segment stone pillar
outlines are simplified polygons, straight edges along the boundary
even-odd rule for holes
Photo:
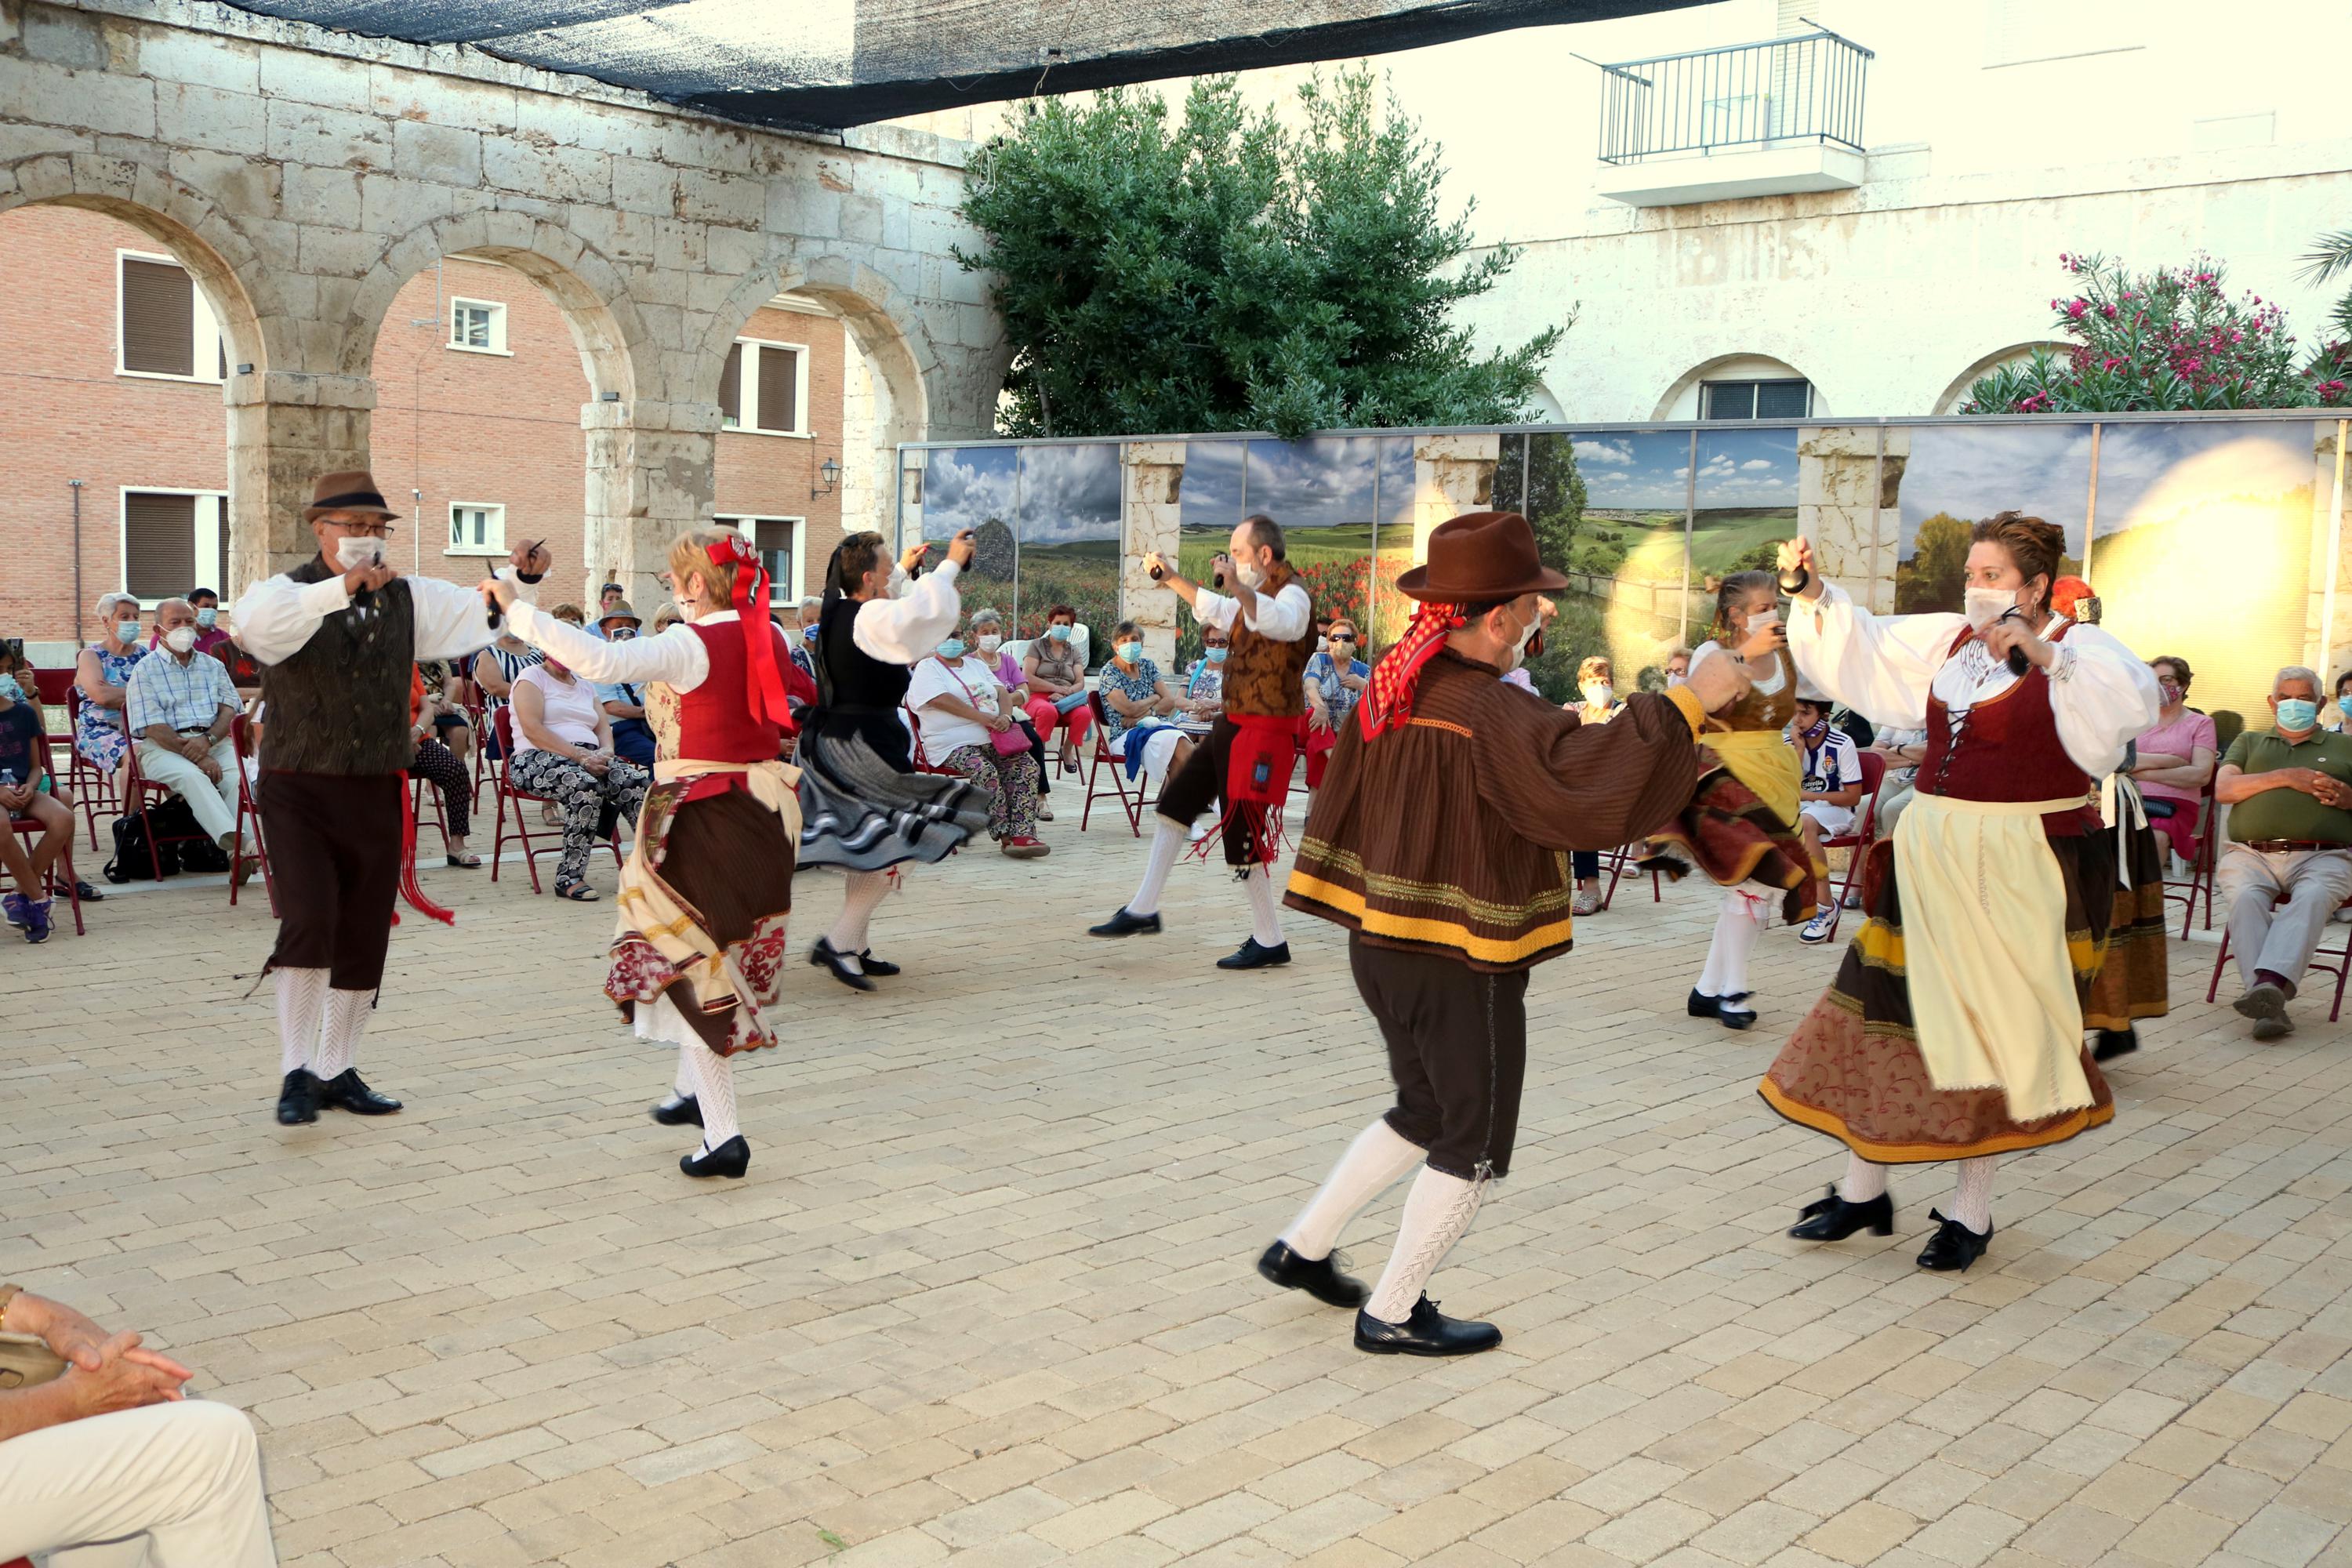
[[[1426,562],[1429,534],[1440,524],[1464,513],[1491,506],[1494,473],[1499,456],[1499,434],[1428,435],[1416,439],[1414,452],[1415,479],[1412,563]]]
[[[1123,616],[1135,621],[1143,628],[1146,653],[1166,669],[1173,668],[1177,639],[1178,600],[1172,592],[1151,581],[1141,562],[1145,553],[1157,551],[1172,563],[1177,557],[1180,541],[1181,489],[1186,454],[1185,442],[1128,442],[1122,448],[1127,538],[1122,557],[1121,606]]]
[[[586,433],[587,478],[583,562],[558,562],[551,579],[559,596],[569,597],[578,586],[583,605],[595,603],[595,589],[605,582],[618,582],[649,625],[657,606],[670,595],[659,584],[670,545],[681,531],[710,525],[714,510],[715,437],[721,420],[717,404],[676,404],[641,400],[634,404],[597,402],[583,405],[581,421]]]
[[[226,400],[229,465],[230,581],[221,586],[231,601],[251,584],[300,564],[316,553],[316,542],[301,515],[314,495],[316,479],[329,472],[370,468],[369,432],[375,387],[365,376],[282,372],[231,377]],[[398,526],[404,530],[418,524],[404,514]],[[404,515],[408,510],[400,498],[388,498]]]
[[[2352,517],[2336,517],[2341,421],[2321,421],[2315,424],[2312,536],[2314,542],[2310,569],[2305,662],[2329,680],[2352,664]],[[2345,470],[2347,493],[2343,499],[2346,511],[2352,514],[2352,467]],[[2328,593],[2333,568],[2333,594]]]
[[[1844,587],[1858,604],[1876,613],[1892,612],[1900,533],[1897,489],[1907,455],[1908,428],[1887,428],[1884,464],[1880,458],[1880,427],[1857,426],[1807,428],[1800,434],[1799,532],[1811,542],[1821,574]]]

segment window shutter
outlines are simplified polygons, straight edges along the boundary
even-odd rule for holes
[[[773,520],[757,520],[754,524],[754,548],[763,555],[781,553],[789,555],[793,542],[793,525],[788,521]]]
[[[719,395],[719,406],[724,420],[740,425],[740,400],[742,345],[740,342],[730,345],[725,363]]]
[[[184,595],[195,581],[194,516],[195,496],[132,491],[124,496],[124,590],[140,598],[151,600]]]
[[[122,365],[127,370],[181,375],[194,375],[193,283],[185,270],[175,265],[123,258],[121,293]]]
[[[1802,380],[1764,381],[1758,384],[1756,416],[1759,418],[1801,418],[1810,416],[1810,384]]]
[[[793,352],[763,345],[759,348],[758,427],[765,431],[790,432],[798,430],[796,404],[797,354]]]

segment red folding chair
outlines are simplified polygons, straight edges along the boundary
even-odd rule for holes
[[[238,780],[236,822],[236,843],[231,853],[230,883],[230,903],[233,908],[238,900],[246,859],[252,858],[260,868],[272,916],[278,914],[278,905],[251,774],[245,765],[253,750],[248,716],[240,712],[233,721],[232,733]],[[255,850],[249,858],[244,847],[248,839],[247,823]]]
[[[562,855],[562,831],[557,831],[557,842],[551,847],[534,847],[528,824],[527,805],[557,805],[552,797],[531,793],[514,784],[509,768],[502,765],[494,771],[498,820],[491,859],[492,882],[498,880],[509,806],[513,812],[514,830],[523,848],[535,895],[543,892],[535,860],[541,855]],[[495,728],[502,755],[510,759],[514,752],[512,704],[505,704],[493,710]],[[606,841],[614,857],[616,868],[624,862],[616,828],[615,835]]]
[[[151,856],[151,868],[155,880],[163,880],[159,849],[163,843],[211,841],[199,826],[196,830],[158,837],[152,813],[150,795],[172,798],[173,793],[163,785],[145,780],[140,766],[135,742],[127,754],[127,797],[123,815],[140,816],[145,830]],[[231,881],[232,903],[236,890],[233,861]],[[244,788],[240,771],[240,795]]]
[[[917,773],[952,776],[961,776],[944,765],[933,763],[928,757],[918,716],[912,708],[902,704],[901,714],[911,739],[910,753],[913,768]]]
[[[2166,879],[2165,901],[2183,903],[2184,912],[2180,939],[2187,940],[2200,896],[2204,904],[2203,930],[2212,930],[2212,901],[2219,847],[2218,812],[2214,779],[2209,778],[2200,795],[2199,822],[2189,875],[2185,880]]]
[[[1842,920],[1846,895],[1860,885],[1868,857],[1877,837],[1875,816],[1878,798],[1887,767],[1884,754],[1874,751],[1861,751],[1858,754],[1863,777],[1864,803],[1853,833],[1824,837],[1821,843],[1824,850],[1842,847],[1850,851],[1848,867],[1843,884],[1831,889],[1832,915],[1828,936],[1833,938]]]
[[[1109,795],[1118,797],[1130,825],[1131,835],[1139,838],[1139,822],[1143,805],[1141,780],[1136,780],[1131,791],[1126,775],[1124,752],[1108,742],[1109,717],[1105,700],[1099,691],[1089,692],[1088,704],[1093,715],[1092,737],[1094,744],[1087,758],[1087,794],[1080,822],[1081,832],[1087,828],[1094,801]],[[1105,765],[1109,766],[1113,791],[1100,791],[1098,782]]]
[[[2352,926],[2344,926],[2331,921],[2306,969],[2335,975],[2336,983],[2328,1022],[2337,1022],[2343,1005],[2347,976],[2352,976]],[[2224,934],[2209,984],[2207,1001],[2214,1003],[2231,952],[2230,938],[2225,917]],[[2342,935],[2344,946],[2332,949],[2325,945],[2329,933]],[[2273,910],[2288,900],[2277,898],[2273,902]],[[2350,900],[2343,907],[2352,907]]]
[[[101,848],[97,825],[101,809],[110,816],[121,814],[121,804],[111,775],[101,771],[84,758],[72,742],[79,733],[79,717],[83,700],[76,685],[76,669],[36,669],[35,674],[39,701],[46,707],[63,707],[67,715],[66,746],[68,760],[66,784],[86,817],[93,851]]]
[[[1622,846],[1609,853],[1610,877],[1599,907],[1603,912],[1610,908],[1620,879],[1633,862],[1633,854],[1639,846]],[[1654,866],[1651,869],[1654,903],[1662,901],[1662,881],[1659,870]]]

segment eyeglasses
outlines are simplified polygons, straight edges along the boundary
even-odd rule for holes
[[[361,521],[341,521],[329,519],[330,525],[348,534],[365,537],[388,538],[393,531],[391,523],[379,520]]]
[[[1356,639],[1352,634],[1341,633],[1329,634],[1328,640],[1337,643],[1353,643]]]

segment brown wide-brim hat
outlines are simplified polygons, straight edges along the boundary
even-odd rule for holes
[[[1399,591],[1417,600],[1444,604],[1478,603],[1516,598],[1528,593],[1559,591],[1569,586],[1568,578],[1542,564],[1530,525],[1522,515],[1512,512],[1484,511],[1460,515],[1438,526],[1429,536],[1427,563],[1401,574],[1395,584]]]
[[[350,470],[325,474],[315,482],[313,500],[303,514],[306,523],[331,510],[378,515],[389,521],[402,515],[390,509],[371,473],[365,470]]]

